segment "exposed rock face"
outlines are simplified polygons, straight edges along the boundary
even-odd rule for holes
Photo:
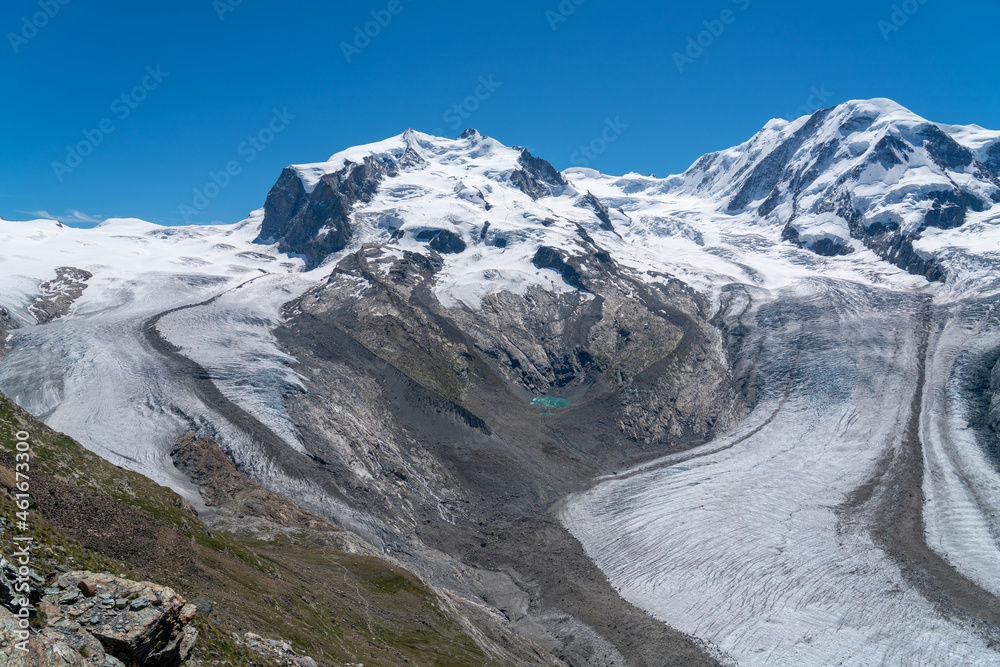
[[[702,440],[743,414],[744,407],[719,356],[715,334],[703,318],[699,299],[677,283],[665,288],[649,285],[624,272],[588,238],[580,240],[578,257],[553,248],[540,248],[535,264],[558,269],[581,291],[558,293],[530,287],[523,296],[504,291],[484,298],[480,311],[442,308],[428,288],[441,262],[433,257],[369,247],[342,260],[327,283],[287,306],[288,324],[276,332],[284,348],[298,359],[311,386],[289,406],[311,453],[335,477],[345,496],[405,532],[420,524],[422,515],[459,512],[475,522],[499,512],[535,511],[556,500],[577,474],[581,479],[678,443]],[[574,401],[574,406],[543,421],[530,398],[555,392]],[[457,502],[462,498],[482,498],[470,506]]]
[[[9,561],[2,555],[0,555],[0,606],[16,613],[23,605],[33,617],[37,615],[36,606],[42,598],[44,590],[43,586],[44,580],[35,570],[30,570],[28,579],[26,582],[29,588],[26,595],[19,579],[17,567]],[[27,606],[21,604],[26,598],[28,602]]]
[[[582,291],[588,291],[584,285],[579,265],[580,260],[559,249],[541,245],[536,252],[532,260],[534,266],[541,269],[550,269],[558,272],[566,283]]]
[[[56,279],[42,283],[39,287],[41,294],[33,299],[27,310],[41,325],[69,313],[74,302],[80,297],[87,286],[86,281],[93,277],[89,272],[71,267],[61,267],[56,269]],[[5,328],[0,320],[0,329]]]
[[[2,359],[5,354],[6,348],[6,343],[11,331],[14,327],[14,324],[10,317],[9,312],[6,308],[0,306],[0,359]]]
[[[206,436],[196,437],[192,431],[182,437],[172,451],[171,456],[177,468],[186,474],[199,487],[206,504],[224,517],[231,519],[257,518],[282,527],[295,527],[331,530],[340,530],[333,523],[303,509],[288,499],[261,486],[240,473],[211,437]]]
[[[511,175],[511,182],[520,190],[535,200],[562,192],[569,185],[564,177],[549,163],[543,159],[535,157],[526,149],[522,148],[518,163],[522,169],[515,170]]]
[[[996,145],[982,152],[985,163],[941,128],[886,100],[854,102],[816,112],[802,124],[771,123],[747,144],[703,157],[684,174],[682,189],[695,194],[728,200],[726,210],[733,214],[751,213],[784,226],[783,238],[825,256],[853,253],[856,240],[893,264],[933,281],[945,278],[941,266],[914,250],[913,244],[927,228],[949,229],[963,225],[970,213],[982,212],[1000,200],[1000,184],[996,172]]]
[[[428,246],[436,252],[445,254],[460,253],[466,250],[467,245],[460,236],[449,230],[436,230],[425,230],[418,233],[415,237],[417,241],[428,242]]]
[[[567,284],[585,293],[592,292],[591,286],[615,283],[615,275],[618,269],[618,265],[608,252],[597,246],[593,239],[585,230],[578,226],[577,230],[578,240],[575,248],[567,249],[540,246],[532,258],[532,263],[536,268],[553,270],[559,273]],[[593,198],[596,203],[607,212],[597,199]]]
[[[282,641],[265,639],[254,633],[247,633],[242,637],[237,636],[236,640],[238,644],[245,646],[267,660],[269,664],[279,667],[316,667],[316,661],[309,657],[297,655],[289,643]]]
[[[614,231],[614,227],[612,222],[610,210],[596,197],[592,193],[588,192],[581,200],[579,206],[583,208],[589,208],[594,211],[601,223],[601,227],[608,231]]]
[[[54,581],[38,605],[46,623],[40,632],[32,632],[25,652],[18,648],[17,619],[8,610],[0,608],[0,662],[5,665],[45,666],[78,665],[103,665],[108,666],[135,665],[170,666],[182,664],[197,640],[198,632],[188,624],[193,618],[195,609],[169,588],[148,582],[135,582],[108,574],[79,571],[62,574]]]
[[[112,667],[125,667],[125,664],[112,655],[106,653],[102,644],[92,635],[81,628],[74,633],[68,626],[64,629],[46,628],[42,632],[32,635],[26,646],[20,643],[24,640],[16,633],[20,630],[17,618],[6,609],[0,608],[0,661],[3,665],[11,667],[80,667],[89,666]]]
[[[994,174],[1000,175],[1000,140],[992,145],[987,149],[986,156],[984,163]]]
[[[286,168],[268,195],[264,206],[265,214],[260,233],[261,241],[277,239],[279,251],[305,256],[308,266],[316,266],[327,256],[344,248],[351,236],[350,212],[357,203],[370,201],[384,177],[397,173],[398,166],[392,159],[366,156],[360,164],[348,163],[341,171],[324,175],[312,191],[307,191],[299,175],[294,169]]]
[[[853,252],[853,248],[828,238],[823,238],[808,245],[809,249],[818,254],[824,256],[836,256],[847,255]],[[801,247],[807,247],[800,238],[798,230],[788,223],[782,231],[782,239],[792,242]]]

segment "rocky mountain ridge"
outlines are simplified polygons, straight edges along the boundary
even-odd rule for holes
[[[963,226],[969,214],[983,212],[1000,202],[1000,181],[991,167],[990,149],[975,154],[938,126],[887,100],[870,100],[819,111],[804,121],[773,122],[747,144],[702,158],[682,177],[684,191],[726,200],[729,213],[753,212],[760,218],[784,225],[782,237],[823,254],[845,254],[855,251],[851,239],[859,240],[886,260],[931,280],[943,280],[943,269],[913,249],[912,240],[929,227],[948,229]]]
[[[976,128],[932,124],[889,100],[851,101],[792,122],[773,121],[746,144],[701,157],[685,174],[664,179],[642,179],[644,193],[654,189],[665,198],[688,197],[705,201],[725,215],[744,218],[749,224],[780,227],[781,238],[823,255],[845,255],[867,247],[884,260],[933,281],[944,280],[946,271],[938,260],[912,245],[928,228],[946,230],[963,226],[972,214],[983,213],[1000,203],[1000,183],[996,171],[1000,157],[1000,135]],[[626,220],[619,201],[609,206],[575,180],[572,169],[565,175],[523,149],[509,149],[471,129],[452,142],[409,130],[399,137],[343,152],[322,163],[287,168],[268,196],[259,242],[276,241],[280,250],[304,255],[313,266],[352,242],[386,242],[378,227],[398,242],[407,232],[407,206],[396,206],[386,218],[386,201],[424,200],[431,215],[413,228],[414,240],[433,243],[448,234],[456,239],[445,252],[460,252],[486,239],[490,227],[481,225],[483,238],[478,240],[472,230],[434,229],[430,218],[440,209],[442,221],[466,223],[482,218],[497,204],[492,188],[514,188],[547,210],[540,214],[523,216],[527,227],[553,224],[563,216],[579,223],[564,204],[594,212],[604,230],[614,232],[614,215]],[[464,215],[434,205],[430,179],[420,179],[412,172],[433,171],[446,167],[456,188],[447,194],[482,207],[478,214]],[[374,230],[357,228],[370,204],[379,209]],[[525,207],[492,212],[492,216],[522,216]]]

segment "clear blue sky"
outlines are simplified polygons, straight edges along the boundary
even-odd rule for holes
[[[284,165],[322,160],[345,147],[382,139],[410,128],[454,136],[469,126],[510,145],[524,145],[562,170],[585,160],[605,173],[679,173],[704,153],[743,142],[772,117],[789,117],[810,102],[811,88],[823,92],[823,107],[854,98],[889,97],[934,121],[1000,128],[1000,61],[996,48],[1000,9],[993,0],[896,0],[881,1],[795,2],[776,0],[698,0],[681,3],[562,0],[518,1],[495,3],[368,0],[349,2],[276,2],[272,0],[190,0],[158,1],[7,0],[0,12],[2,85],[0,163],[0,216],[21,220],[40,210],[62,218],[138,217],[163,224],[181,224],[183,204],[192,222],[236,222],[261,205]],[[608,118],[627,124],[601,154],[585,158],[576,151],[601,135]],[[388,25],[367,27],[376,36],[356,52],[343,50],[374,16]],[[705,48],[679,70],[674,54],[700,35]],[[193,194],[229,164],[234,170],[204,201]],[[96,143],[77,165],[65,147]],[[453,105],[468,104],[459,119]]]

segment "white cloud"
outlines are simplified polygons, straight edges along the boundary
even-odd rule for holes
[[[46,219],[56,220],[65,223],[100,223],[102,218],[89,215],[79,211],[70,209],[67,215],[61,215],[53,214],[45,210],[29,211],[21,211],[24,213]]]

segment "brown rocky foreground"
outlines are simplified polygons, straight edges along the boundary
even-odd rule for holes
[[[17,616],[0,606],[0,663],[12,666],[39,667],[75,665],[135,665],[166,666],[180,664],[186,659],[198,637],[198,632],[190,623],[198,612],[196,606],[188,603],[171,588],[148,582],[137,582],[109,574],[78,571],[60,574],[45,591],[36,611],[44,621],[42,628],[32,628],[25,644]]]

